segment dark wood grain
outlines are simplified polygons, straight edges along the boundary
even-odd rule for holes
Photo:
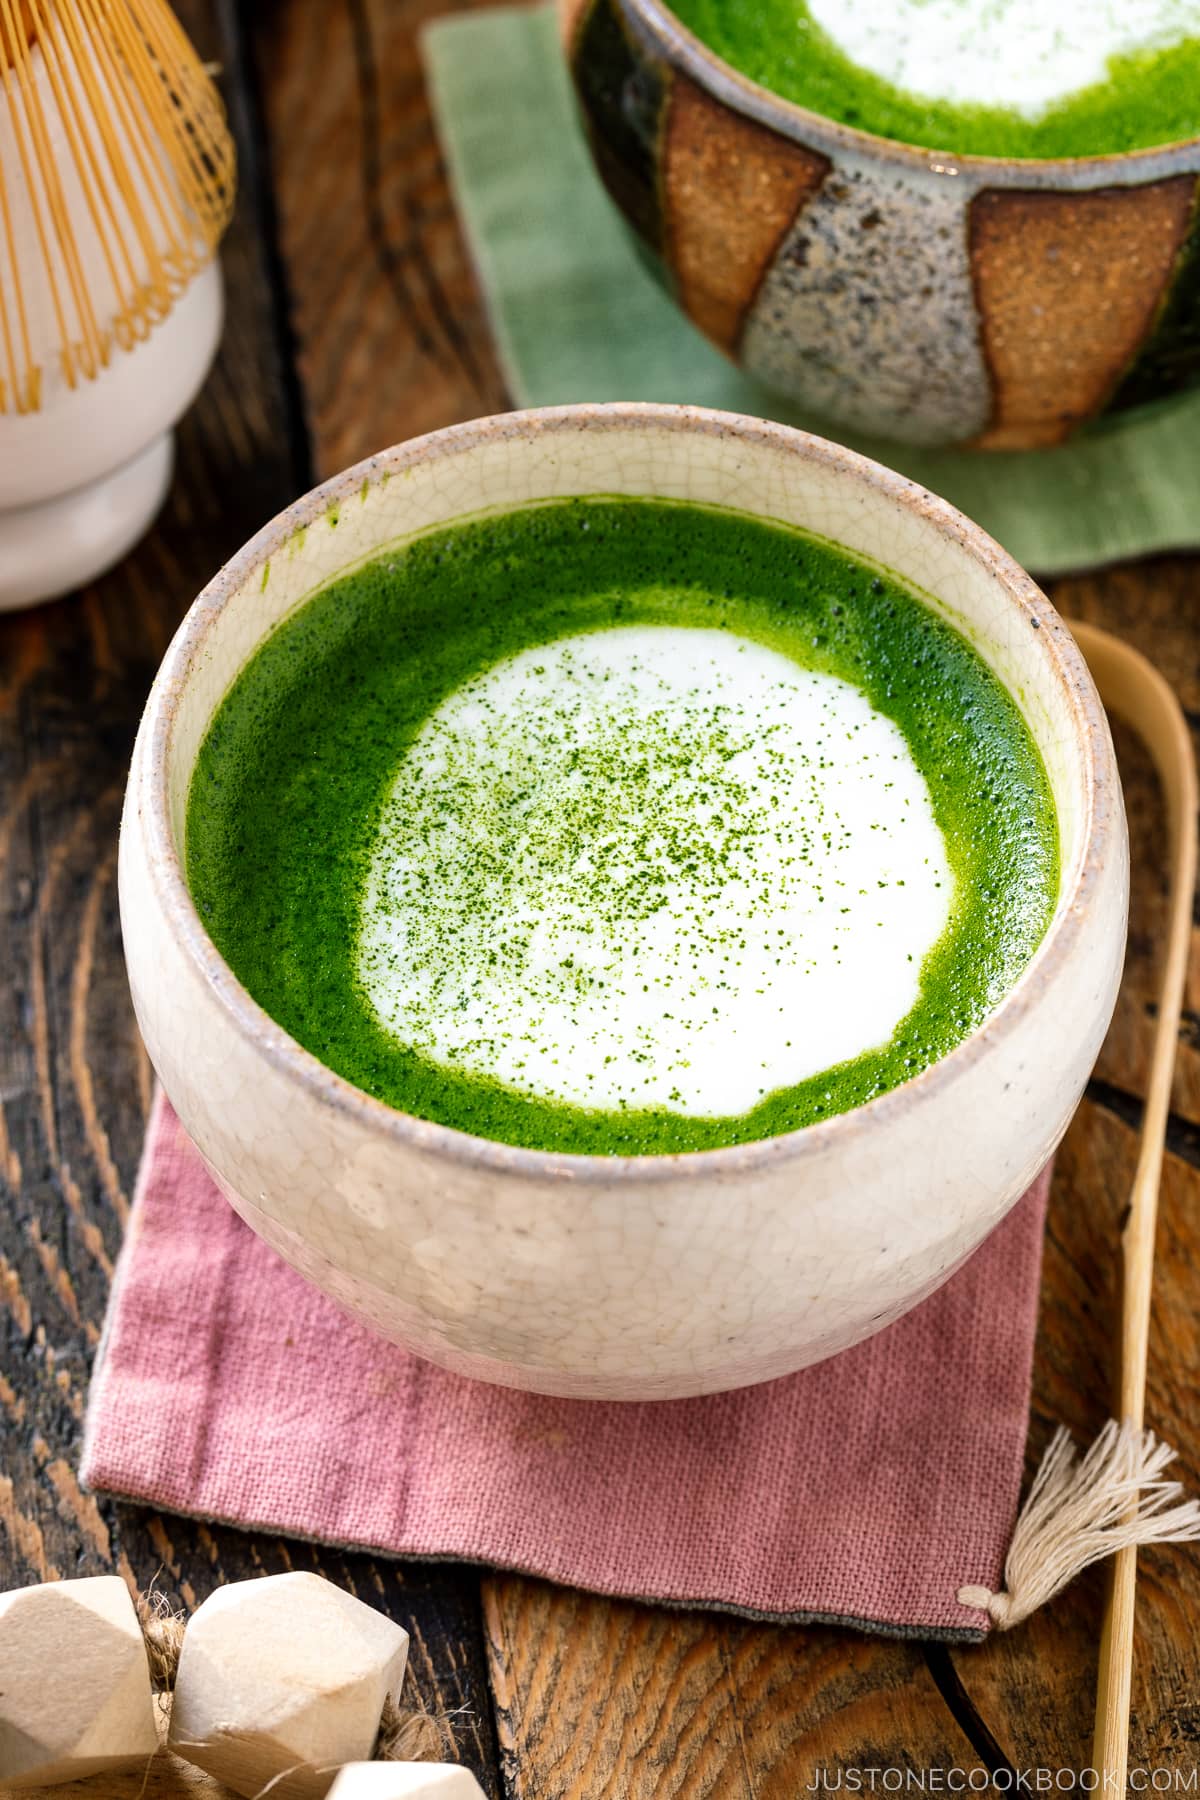
[[[417,39],[424,22],[454,7],[441,0],[293,0],[263,8],[256,35],[264,108],[272,150],[280,239],[290,285],[293,323],[317,471],[324,476],[392,443],[450,423],[504,409],[508,403],[494,357],[479,292],[465,253],[425,91]]]
[[[942,1653],[826,1629],[776,1629],[595,1599],[517,1577],[375,1563],[99,1504],[81,1493],[74,1474],[86,1387],[151,1092],[123,981],[114,890],[114,831],[132,733],[152,671],[187,600],[225,556],[302,485],[387,443],[507,404],[430,120],[415,36],[451,0],[203,0],[181,9],[207,51],[222,57],[244,149],[244,199],[226,254],[231,314],[217,372],[180,436],[179,474],[166,516],[134,557],[84,596],[0,625],[0,886],[7,928],[0,949],[0,1163],[5,1205],[0,1231],[3,1584],[116,1566],[134,1584],[153,1578],[190,1606],[219,1581],[294,1563],[323,1569],[413,1629],[413,1692],[420,1705],[451,1717],[455,1751],[479,1771],[487,1789],[530,1800],[686,1795],[793,1799],[821,1768],[876,1767],[1078,1766],[1087,1759],[1102,1578],[1093,1573],[1013,1635]],[[1155,950],[1163,921],[1161,809],[1144,755],[1121,736],[1134,850],[1135,896],[1128,979],[1091,1091],[1060,1154],[1051,1207],[1036,1363],[1030,1466],[1060,1419],[1086,1439],[1106,1415],[1113,1371],[1116,1234],[1129,1183],[1153,1017]],[[1193,1274],[1200,1248],[1200,949],[1196,953],[1182,1038],[1164,1196],[1148,1416],[1181,1449],[1183,1478],[1200,1488],[1200,1336]],[[1197,1662],[1200,1578],[1194,1552],[1163,1549],[1141,1563],[1133,1760],[1188,1774],[1200,1746]],[[1122,632],[1159,663],[1200,725],[1200,640],[1193,559],[1166,558],[1054,584],[1062,609]],[[198,1784],[162,1758],[144,1790],[151,1800]],[[110,1783],[113,1800],[138,1800],[140,1785]]]
[[[1144,652],[1174,685],[1196,734],[1200,734],[1200,611],[1197,606],[1197,559],[1161,557],[1051,584],[1051,596],[1065,614],[1108,627]],[[1131,952],[1125,987],[1096,1074],[1132,1094],[1140,1094],[1145,1086],[1153,1020],[1154,953],[1165,926],[1165,871],[1162,853],[1164,816],[1147,760],[1133,739],[1119,732],[1137,900],[1131,923]],[[1174,1086],[1174,1106],[1181,1119],[1195,1123],[1200,1117],[1200,932],[1195,933]]]
[[[843,1767],[975,1767],[977,1759],[930,1676],[921,1647],[820,1628],[769,1628],[701,1614],[680,1615],[626,1603],[597,1600],[519,1578],[501,1578],[487,1588],[486,1614],[505,1772],[514,1793],[543,1800],[649,1800],[650,1796],[776,1797],[791,1800],[825,1767],[834,1781]]]

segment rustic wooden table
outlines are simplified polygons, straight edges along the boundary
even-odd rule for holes
[[[824,1629],[770,1629],[716,1616],[656,1611],[462,1567],[390,1565],[100,1503],[80,1490],[75,1473],[87,1386],[152,1092],[124,981],[114,877],[117,818],[133,732],[156,664],[194,592],[254,529],[311,482],[386,443],[507,405],[434,135],[415,43],[421,23],[456,0],[189,0],[180,10],[203,51],[219,60],[242,155],[242,199],[225,251],[229,317],[217,370],[179,435],[178,474],[163,518],[133,557],[81,595],[0,622],[0,1129],[3,1460],[0,1464],[0,1585],[116,1569],[135,1585],[157,1581],[190,1608],[221,1581],[292,1566],[315,1567],[400,1618],[412,1632],[416,1703],[448,1716],[456,1751],[494,1796],[792,1796],[847,1769],[1069,1769],[1087,1765],[1103,1577],[1095,1571],[1012,1635],[953,1651]],[[1047,1242],[1031,1442],[1036,1457],[1056,1420],[1088,1439],[1107,1414],[1115,1330],[1115,1244],[1132,1168],[1153,1007],[1154,954],[1163,911],[1158,797],[1137,745],[1121,739],[1134,842],[1134,912],[1125,992],[1098,1070],[1058,1161]],[[1200,1016],[1185,1015],[1163,1194],[1148,1419],[1180,1449],[1183,1479],[1200,1490]],[[1177,1548],[1141,1557],[1132,1762],[1188,1786],[1200,1755],[1200,1558]],[[1051,584],[1061,609],[1128,635],[1173,679],[1200,730],[1200,604],[1189,560],[1167,557]],[[191,1778],[163,1760],[150,1787],[178,1794]],[[106,1786],[137,1800],[141,1781]]]

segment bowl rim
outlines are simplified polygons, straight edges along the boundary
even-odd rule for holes
[[[1104,184],[1131,185],[1121,176],[1132,169],[1145,179],[1184,173],[1189,151],[1200,162],[1200,134],[1136,149],[1080,157],[1022,158],[963,153],[892,139],[827,117],[760,85],[728,63],[685,25],[663,0],[613,0],[631,13],[669,61],[679,65],[697,84],[728,106],[807,148],[869,155],[876,161],[937,176],[973,175],[1000,187],[1089,188]],[[589,8],[561,0],[568,44]]]
[[[135,808],[142,828],[148,877],[168,930],[236,1033],[311,1100],[400,1145],[500,1175],[604,1185],[676,1180],[682,1176],[735,1177],[784,1161],[797,1162],[831,1153],[842,1141],[944,1091],[1019,1028],[1076,949],[1122,819],[1119,778],[1105,714],[1087,666],[1066,625],[1037,585],[993,539],[946,502],[905,477],[849,449],[792,427],[713,409],[646,402],[613,402],[527,409],[447,426],[367,457],[316,486],[269,521],[207,583],[182,619],[155,677],[135,745],[125,808]],[[856,1107],[788,1133],[713,1149],[628,1156],[537,1150],[495,1141],[405,1113],[359,1088],[299,1044],[253,999],[216,948],[190,895],[172,828],[168,779],[179,703],[193,672],[202,666],[208,635],[229,602],[298,531],[365,488],[432,457],[468,452],[499,436],[535,445],[546,435],[645,429],[690,435],[697,432],[762,444],[772,453],[832,468],[873,489],[880,498],[915,513],[985,566],[1037,640],[1061,689],[1082,754],[1083,789],[1078,847],[1043,941],[996,1008],[950,1052],[907,1081]]]

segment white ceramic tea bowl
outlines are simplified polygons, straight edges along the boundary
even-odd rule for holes
[[[778,1377],[847,1347],[900,1316],[940,1284],[999,1222],[1055,1148],[1078,1100],[1112,1013],[1124,952],[1128,881],[1126,825],[1110,737],[1096,690],[1065,626],[1031,580],[992,541],[944,502],[856,454],[784,427],[719,413],[647,404],[521,412],[452,428],[381,453],[316,489],[263,529],[198,597],[167,653],[142,720],[127,791],[120,856],[121,910],[134,1004],[149,1051],[171,1101],[235,1209],[288,1261],[376,1331],[458,1372],[540,1392],[637,1401],[700,1394]],[[188,783],[208,723],[237,673],[276,624],[330,579],[414,534],[490,508],[596,492],[715,502],[801,526],[899,573],[970,639],[1019,701],[1048,768],[1061,831],[1062,871],[1058,904],[1043,945],[988,1021],[941,1062],[862,1108],[782,1137],[706,1153],[617,1158],[541,1153],[494,1143],[405,1115],[353,1088],[296,1043],[250,999],[207,935],[186,888],[182,865]]]

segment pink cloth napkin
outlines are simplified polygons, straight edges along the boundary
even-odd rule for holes
[[[453,1376],[367,1333],[293,1272],[244,1226],[219,1195],[166,1102],[157,1101],[91,1399],[82,1475],[89,1487],[173,1511],[395,1556],[469,1558],[616,1595],[725,1609],[769,1619],[835,1620],[892,1633],[950,1637],[981,1636],[988,1619],[955,1599],[964,1582],[996,1587],[1019,1500],[1048,1178],[1045,1174],[970,1261],[926,1304],[865,1344],[793,1377],[720,1396],[673,1403],[597,1404],[524,1395]]]

